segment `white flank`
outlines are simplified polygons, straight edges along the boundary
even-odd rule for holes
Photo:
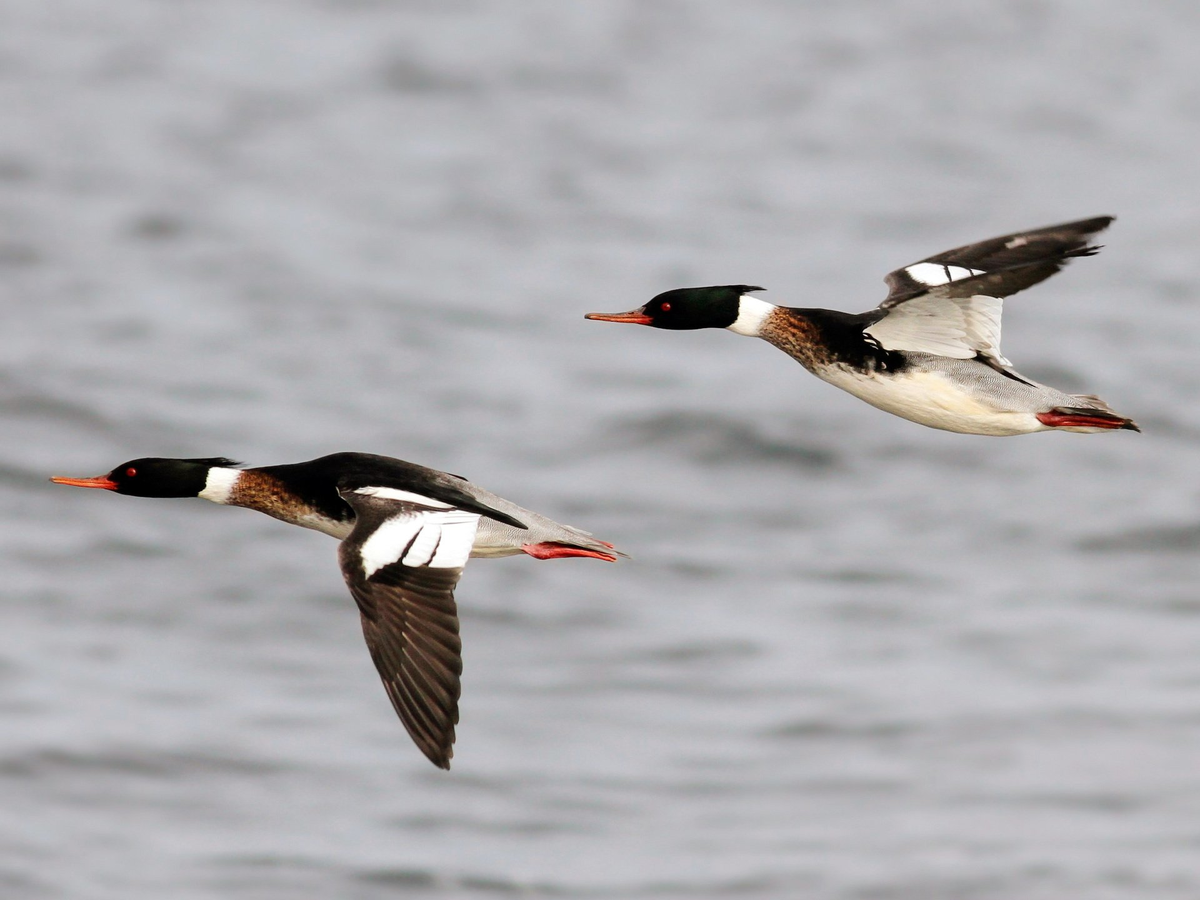
[[[397,562],[409,567],[461,568],[468,560],[480,515],[455,511],[447,513],[400,514],[385,521],[361,544],[360,555],[365,577],[369,578],[380,569]]]
[[[817,374],[824,380],[885,411],[928,427],[960,433],[1001,436],[1028,433],[1045,429],[1037,419],[1033,410],[1005,409],[977,394],[969,388],[939,372],[917,371],[892,376],[867,374],[836,366]]]
[[[355,489],[355,493],[387,500],[407,502],[434,509],[449,509],[453,508],[450,504],[415,493],[393,488],[369,486]]]
[[[936,286],[982,274],[985,271],[965,267],[926,262],[922,262],[907,267],[904,271],[914,280],[921,284],[928,286]]]
[[[748,336],[759,336],[764,322],[776,308],[775,305],[748,294],[744,294],[739,297],[738,317],[727,329],[736,333]]]
[[[227,504],[238,480],[242,473],[240,469],[221,467],[213,467],[209,469],[204,489],[197,496],[219,504]]]

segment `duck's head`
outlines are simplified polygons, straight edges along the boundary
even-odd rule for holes
[[[760,287],[745,285],[725,285],[704,287],[675,289],[659,294],[639,309],[624,313],[589,313],[584,318],[592,320],[647,325],[653,327],[674,330],[691,330],[705,328],[729,328],[737,322],[742,311],[743,297],[750,292],[765,290]]]
[[[90,478],[52,477],[51,482],[81,487],[103,489],[134,496],[161,498],[197,497],[204,492],[211,468],[235,468],[238,463],[226,458],[174,459],[170,458],[141,458],[122,463],[106,475]]]

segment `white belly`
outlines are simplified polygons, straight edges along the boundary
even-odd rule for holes
[[[994,436],[1007,436],[1047,430],[1032,410],[1007,410],[981,396],[974,394],[965,386],[943,373],[919,370],[907,371],[897,374],[869,375],[836,365],[815,375],[880,409],[925,426],[954,432]]]

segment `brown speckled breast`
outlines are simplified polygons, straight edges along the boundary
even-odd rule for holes
[[[343,539],[352,527],[354,518],[353,511],[340,497],[333,484],[303,485],[290,484],[269,473],[254,469],[244,469],[231,491],[228,504],[253,509],[288,523],[315,529]]]
[[[818,376],[835,366],[863,372],[885,372],[894,374],[906,368],[906,359],[902,353],[886,350],[865,335],[864,329],[878,318],[878,312],[852,314],[834,310],[778,308],[764,323],[760,336],[791,356]]]
[[[829,347],[823,343],[821,329],[812,319],[800,311],[781,307],[775,310],[763,324],[760,334],[762,338],[789,355],[810,371],[826,367],[836,361]]]

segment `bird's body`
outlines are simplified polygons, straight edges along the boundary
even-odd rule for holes
[[[1004,236],[957,248],[889,273],[889,295],[878,308],[858,315],[833,310],[778,307],[752,295],[761,288],[739,284],[663,292],[641,308],[628,313],[587,315],[589,319],[648,325],[673,330],[719,327],[766,340],[798,361],[813,374],[880,409],[929,427],[963,433],[1000,436],[1051,430],[1090,432],[1138,428],[1132,420],[1118,415],[1096,396],[1068,394],[1019,374],[999,352],[1003,298],[1048,278],[1071,258],[1093,254],[1098,249],[1087,242],[1112,221],[1109,216]]]
[[[344,578],[360,610],[366,642],[394,707],[417,746],[435,764],[448,769],[458,716],[462,653],[453,591],[468,558],[525,554],[541,559],[581,556],[613,561],[620,553],[588,534],[522,508],[459,477],[389,457],[360,453],[339,453],[302,463],[244,469],[226,458],[188,459],[145,458],[128,462],[97,478],[52,478],[58,483],[150,497],[198,497],[218,503],[254,509],[286,522],[323,532],[340,540],[339,557]]]
[[[583,532],[521,507],[458,476],[392,458],[362,453],[338,453],[303,463],[245,469],[219,466],[210,468],[205,491],[198,495],[218,503],[252,508],[286,522],[322,532],[343,541],[352,531],[356,520],[352,504],[336,492],[338,483],[358,483],[412,494],[411,503],[432,500],[462,504],[468,501],[473,509],[488,512],[481,516],[470,556],[488,558],[526,554],[545,558],[554,546],[562,549],[561,555],[588,555],[569,552],[572,546],[599,551],[612,548]]]

